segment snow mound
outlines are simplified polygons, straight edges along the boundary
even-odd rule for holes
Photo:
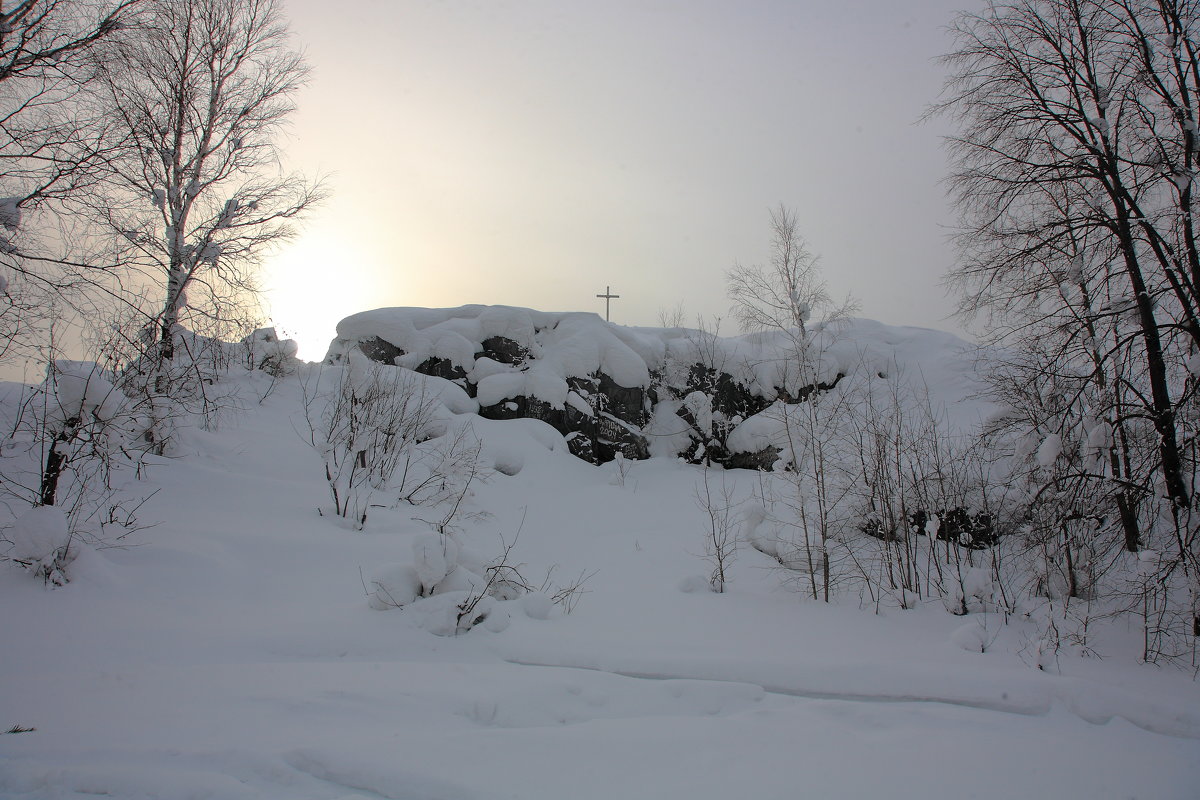
[[[54,506],[41,506],[33,508],[17,519],[12,528],[5,533],[12,545],[6,556],[15,561],[28,562],[35,564],[54,559],[57,554],[66,552],[71,540],[66,514],[59,508]]]

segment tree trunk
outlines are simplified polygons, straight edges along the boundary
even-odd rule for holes
[[[1127,492],[1120,492],[1116,498],[1116,502],[1121,523],[1124,534],[1125,548],[1128,552],[1139,552],[1141,545],[1140,529],[1137,520],[1135,504],[1131,502]]]
[[[1115,229],[1138,312],[1138,318],[1146,359],[1145,368],[1150,381],[1153,423],[1159,436],[1159,451],[1163,476],[1168,496],[1177,508],[1190,508],[1191,499],[1184,477],[1183,460],[1177,437],[1174,406],[1171,399],[1165,359],[1153,302],[1148,290],[1137,255],[1128,209],[1118,196],[1112,197],[1117,214]],[[1114,189],[1114,194],[1123,191],[1119,184]]]
[[[80,417],[72,417],[66,421],[66,427],[55,437],[47,454],[42,476],[40,491],[40,504],[46,506],[53,506],[56,501],[57,488],[61,474],[68,461],[67,455],[60,450],[59,445],[69,443],[76,435],[80,421]]]
[[[161,317],[159,336],[159,356],[162,363],[167,363],[174,359],[174,333],[177,325],[185,287],[185,279],[184,270],[181,264],[173,263],[170,269],[168,277],[166,297]]]

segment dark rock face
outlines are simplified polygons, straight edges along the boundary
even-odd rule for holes
[[[839,374],[830,384],[821,383],[790,393],[777,388],[775,398],[757,396],[728,373],[697,363],[689,368],[684,387],[670,386],[657,374],[651,387],[625,387],[603,372],[566,378],[569,390],[575,396],[560,409],[536,398],[521,396],[479,409],[480,416],[496,420],[532,418],[547,422],[566,437],[570,451],[579,458],[598,464],[613,460],[618,453],[630,460],[649,458],[649,442],[641,431],[649,421],[655,404],[661,399],[681,399],[694,392],[702,392],[712,405],[714,420],[711,430],[704,431],[688,407],[675,412],[693,431],[689,445],[678,454],[693,463],[717,463],[729,468],[768,470],[777,462],[780,450],[772,446],[755,453],[730,453],[725,446],[725,438],[737,422],[761,412],[778,398],[790,403],[806,401],[813,393],[833,388],[845,375]],[[481,342],[482,350],[475,354],[476,359],[487,357],[499,363],[521,368],[530,358],[530,351],[519,343],[503,336],[493,336]],[[458,383],[474,398],[477,386],[468,379],[468,370],[436,355],[423,361],[415,371]],[[357,347],[371,360],[392,366],[405,351],[380,337],[360,340]],[[959,534],[956,522],[946,522],[959,538],[982,542],[989,538],[988,527],[973,521]]]
[[[646,395],[644,389],[622,387],[601,371],[592,376],[567,378],[568,387],[577,398],[576,403],[568,402],[565,409],[564,421],[570,435],[577,440],[588,439],[587,451],[594,463],[604,463],[613,459],[618,452],[629,459],[640,459],[649,457],[649,444],[639,430],[649,421]],[[590,414],[578,407],[578,400],[589,407]]]
[[[583,435],[590,439],[596,438],[595,412],[587,413],[569,401],[564,409],[564,419],[565,425],[569,432]]]
[[[724,449],[714,437],[712,430],[702,430],[702,426],[688,407],[682,406],[674,413],[690,428],[689,445],[679,455],[689,463],[697,464],[714,462],[725,463],[721,455],[728,456]]]
[[[456,382],[465,382],[467,371],[461,367],[453,365],[450,359],[431,357],[417,367],[415,371],[424,374]]]
[[[390,365],[395,365],[397,358],[404,355],[404,351],[389,342],[378,337],[360,341],[358,346],[365,356],[371,360]]]
[[[995,529],[993,516],[985,511],[974,515],[962,506],[952,509],[941,509],[937,513],[940,522],[937,533],[938,540],[953,542],[970,549],[985,549],[997,543],[1000,533]],[[923,536],[930,535],[927,526],[930,521],[930,515],[923,508],[910,515],[909,522],[912,531]]]
[[[593,447],[600,464],[614,459],[618,451],[627,459],[635,460],[649,458],[648,442],[636,428],[610,414],[602,413],[596,420],[596,436]]]
[[[986,513],[970,514],[966,508],[956,508],[939,512],[941,523],[938,532],[938,539],[953,541],[972,549],[984,549],[996,543],[997,535],[994,529],[992,516]]]
[[[566,380],[569,390],[575,394],[589,406],[594,414],[602,401],[597,397],[599,390],[598,381],[589,377],[568,377]]]
[[[730,468],[769,469],[776,459],[778,450],[758,454],[730,453],[725,446],[727,436],[737,423],[764,410],[774,400],[756,395],[729,373],[696,363],[689,367],[685,385],[681,388],[667,386],[663,387],[679,399],[698,391],[707,397],[713,413],[712,425],[706,431],[689,407],[681,407],[676,413],[692,431],[690,445],[679,454],[690,463],[717,463]]]
[[[524,418],[538,419],[548,423],[557,430],[565,435],[571,432],[566,426],[564,409],[554,407],[548,403],[537,399],[523,396],[510,398],[491,406],[481,407],[479,412],[484,418],[496,420],[506,420]]]
[[[492,336],[481,343],[483,350],[475,354],[475,358],[487,357],[503,364],[519,366],[525,362],[529,355],[529,351],[517,342],[502,336]]]
[[[779,397],[788,403],[793,403],[804,402],[815,392],[827,391],[836,387],[841,380],[846,377],[844,373],[838,372],[833,381],[828,383],[822,382],[802,387],[793,394],[782,388],[776,387],[776,391]]]
[[[723,463],[726,468],[752,469],[762,471],[770,471],[778,459],[781,452],[780,448],[771,446],[752,453],[735,453],[729,454]]]
[[[593,440],[591,438],[579,433],[571,433],[566,438],[569,452],[576,457],[593,464],[597,462],[595,453],[592,444]]]
[[[971,550],[982,550],[994,546],[1002,533],[995,528],[992,515],[985,512],[973,513],[962,507],[936,511],[940,523],[936,535],[937,539]],[[899,520],[887,520],[874,513],[867,514],[859,529],[868,536],[887,542],[899,542],[911,535],[929,536],[931,532],[928,527],[932,517],[925,509],[920,509]]]
[[[650,411],[645,390],[640,387],[629,388],[620,386],[611,378],[603,372],[596,373],[598,395],[603,398],[602,407],[597,410],[611,414],[625,422],[640,428],[649,421]]]
[[[710,397],[714,412],[718,412],[731,419],[735,417],[747,418],[764,410],[773,401],[752,394],[749,389],[734,379],[728,372],[721,372],[697,362],[690,367],[684,394],[699,391]]]
[[[877,516],[871,515],[866,520],[861,527],[862,531],[869,536],[884,541],[898,541],[902,538],[900,533],[892,527],[885,525],[883,521]]]
[[[628,459],[644,459],[649,457],[649,444],[639,429],[650,420],[643,389],[621,387],[601,372],[594,376],[568,378],[568,386],[575,399],[558,408],[538,399],[524,396],[514,397],[493,405],[480,408],[479,414],[487,419],[504,420],[522,418],[533,418],[545,421],[565,436],[572,454],[594,463],[604,463],[613,459],[618,452]],[[418,370],[426,373],[427,362]],[[475,388],[468,383],[468,391]]]

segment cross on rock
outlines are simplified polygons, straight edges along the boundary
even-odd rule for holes
[[[604,298],[606,301],[606,313],[605,318],[608,322],[610,318],[610,307],[611,299],[618,299],[620,296],[611,293],[611,286],[606,286],[606,294],[596,294],[597,298]]]

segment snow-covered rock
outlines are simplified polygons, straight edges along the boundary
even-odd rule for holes
[[[763,332],[727,338],[684,328],[657,329],[616,326],[591,313],[553,313],[513,307],[473,305],[447,309],[383,308],[354,315],[341,321],[325,360],[331,364],[343,363],[357,352],[376,362],[400,366],[452,381],[474,400],[479,415],[500,420],[531,418],[544,421],[567,437],[572,454],[601,464],[620,454],[631,459],[666,454],[761,470],[791,463],[795,406],[825,392],[875,392],[885,397],[897,383],[926,387],[933,403],[953,415],[978,413],[979,405],[960,402],[977,389],[969,345],[950,334],[921,328],[893,327],[866,320],[850,320],[835,326],[813,326],[802,354],[796,351],[796,338],[784,332]],[[966,426],[978,419],[953,419]]]

